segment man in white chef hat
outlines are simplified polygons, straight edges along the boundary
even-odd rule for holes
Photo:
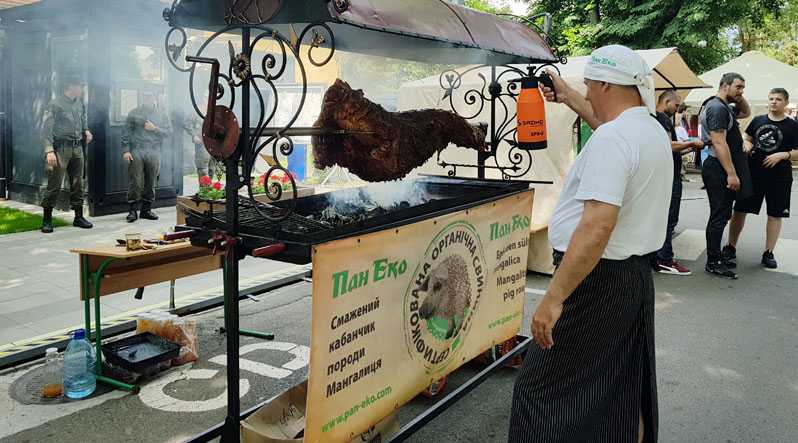
[[[651,266],[646,256],[660,248],[664,240],[673,176],[673,165],[669,138],[653,115],[655,111],[654,86],[650,68],[638,54],[624,46],[614,45],[600,48],[592,53],[584,71],[585,97],[569,86],[558,76],[550,72],[556,92],[543,88],[548,101],[566,104],[595,130],[569,172],[549,223],[549,240],[554,250],[555,274],[533,317],[532,334],[534,338],[515,383],[509,434],[509,442],[580,441],[656,441],[658,420],[654,350],[654,291]]]

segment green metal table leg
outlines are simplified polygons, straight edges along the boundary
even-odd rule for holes
[[[84,254],[81,254],[82,267],[81,276],[83,284],[84,305],[85,323],[85,328],[87,336],[90,338],[91,326],[91,319],[90,288],[91,280],[90,282],[91,275],[88,269],[88,255]]]
[[[223,332],[227,330],[226,320],[227,304],[227,266],[224,254],[222,257],[223,269],[223,299],[225,324],[223,328]],[[239,329],[239,334],[242,335],[265,339],[268,340],[274,340],[274,334],[268,333],[264,333],[252,331],[241,329]]]
[[[250,336],[258,338],[262,338],[268,340],[272,340],[274,339],[274,335],[269,333],[264,333],[252,331],[241,329],[239,329],[239,334],[241,335]]]
[[[102,340],[101,325],[100,302],[100,284],[106,267],[112,262],[116,260],[129,260],[129,258],[109,257],[103,262],[95,273],[88,273],[88,257],[84,255],[84,277],[88,274],[90,275],[94,284],[95,318],[95,335],[96,357],[96,380],[131,391],[136,394],[140,391],[139,387],[123,383],[109,378],[102,375]],[[87,335],[90,330],[89,326],[90,310],[88,299],[88,283],[85,283],[87,331]]]

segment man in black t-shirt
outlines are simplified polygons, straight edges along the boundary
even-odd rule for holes
[[[700,116],[700,121],[703,128],[702,140],[709,148],[708,156],[702,168],[702,178],[704,182],[709,202],[710,212],[706,229],[707,257],[706,271],[719,277],[735,279],[737,275],[728,268],[736,268],[736,263],[724,257],[721,251],[721,242],[724,230],[732,214],[734,200],[745,198],[752,194],[747,160],[742,148],[743,142],[737,119],[750,116],[750,107],[743,96],[746,80],[738,73],[728,73],[722,76],[717,94],[704,102],[705,107]],[[729,106],[732,102],[737,106]]]
[[[659,97],[656,108],[656,117],[667,133],[671,141],[671,148],[673,157],[674,173],[671,198],[665,240],[661,249],[656,252],[656,261],[651,263],[654,269],[658,273],[677,275],[691,275],[691,271],[677,263],[674,257],[672,245],[673,232],[678,222],[682,192],[682,183],[680,171],[682,162],[681,157],[693,151],[703,149],[704,143],[698,140],[683,142],[677,141],[676,132],[671,120],[681,105],[681,97],[673,90],[666,90]]]
[[[782,219],[789,217],[790,199],[792,183],[792,173],[790,160],[798,157],[798,122],[785,115],[789,97],[788,92],[782,88],[771,89],[768,99],[769,114],[755,117],[746,130],[744,148],[749,155],[749,166],[753,187],[753,196],[736,202],[729,229],[729,244],[722,249],[726,257],[736,257],[736,246],[745,222],[746,214],[759,214],[764,199],[767,204],[766,246],[762,258],[762,263],[769,268],[776,268],[777,264],[773,252],[781,229]]]

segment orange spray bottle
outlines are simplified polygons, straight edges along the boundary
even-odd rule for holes
[[[537,84],[542,83],[554,91],[553,83],[550,76],[544,73],[539,76],[533,76],[530,71],[530,76],[520,78],[521,88],[517,102],[517,139],[519,148],[526,150],[538,150],[547,148],[547,139],[545,109],[545,102]]]

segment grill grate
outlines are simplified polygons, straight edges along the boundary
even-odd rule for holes
[[[255,234],[261,234],[265,232],[273,233],[277,231],[302,235],[320,233],[334,228],[334,226],[324,222],[293,213],[287,218],[276,224],[273,224],[264,218],[255,208],[252,201],[239,195],[239,226],[243,232],[247,232]],[[258,208],[264,213],[272,217],[278,217],[284,214],[286,210],[281,208],[266,204],[261,202],[257,202]],[[226,211],[214,211],[213,216],[214,221],[222,224],[226,223]]]
[[[504,196],[523,191],[528,188],[528,183],[468,179],[427,178],[418,180],[425,186],[425,203],[413,204],[401,201],[396,207],[388,209],[373,207],[365,200],[362,205],[362,215],[354,217],[345,216],[332,210],[333,216],[324,213],[331,205],[330,194],[319,194],[298,199],[294,202],[284,201],[269,203],[251,201],[246,197],[239,194],[238,217],[238,232],[247,239],[247,248],[266,246],[279,242],[286,245],[285,256],[298,263],[309,263],[312,245],[337,239],[402,225],[455,211],[464,210]],[[214,211],[210,220],[199,214],[186,218],[189,228],[226,229],[226,211]],[[275,219],[291,211],[292,204],[296,205],[289,216],[278,222],[269,222],[255,208],[256,203],[258,209]],[[196,241],[197,245],[205,245],[207,234],[202,234],[201,238]]]

